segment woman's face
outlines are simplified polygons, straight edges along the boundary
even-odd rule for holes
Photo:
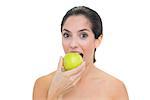
[[[93,58],[94,50],[95,49],[97,44],[96,43],[96,38],[95,40],[94,35],[91,29],[91,24],[89,20],[85,17],[86,16],[80,15],[74,16],[76,15],[68,17],[64,24],[62,28],[62,43],[65,53],[72,52],[77,52],[81,54],[83,54],[83,60],[87,63],[91,63],[93,62]]]

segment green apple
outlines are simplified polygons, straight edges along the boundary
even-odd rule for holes
[[[70,70],[75,68],[79,66],[83,61],[83,60],[80,54],[78,53],[67,53],[64,57],[64,66],[65,70]]]

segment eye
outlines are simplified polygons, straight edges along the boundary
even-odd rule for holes
[[[63,33],[63,37],[65,38],[69,38],[70,35],[67,33]]]
[[[80,38],[82,39],[86,39],[88,36],[88,34],[84,32],[82,34],[81,32]]]

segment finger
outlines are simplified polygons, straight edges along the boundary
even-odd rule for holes
[[[67,83],[64,87],[64,88],[66,91],[70,90],[78,83],[81,78],[81,74],[79,73],[69,78]]]
[[[80,75],[78,73],[78,75],[71,77],[68,79],[68,83],[66,84],[64,88],[68,89],[69,88],[70,88],[76,85],[76,84],[80,79]]]
[[[81,76],[77,78],[72,84],[74,86],[78,83],[81,78]]]
[[[81,65],[76,68],[65,72],[65,73],[67,76],[71,76],[76,74],[80,72],[81,71],[83,70],[81,69],[85,67],[85,63],[84,61]]]
[[[63,60],[62,55],[59,60],[58,66],[57,70],[60,71],[62,71],[63,67]]]
[[[69,85],[71,86],[67,86],[67,88],[65,85],[63,93],[61,94],[63,95],[69,92],[73,89],[73,86]]]
[[[68,86],[73,87],[78,83],[81,78],[81,75],[79,73],[78,75],[71,77],[70,84],[70,85]]]
[[[77,80],[80,76],[81,78],[81,72],[78,73],[70,77],[70,79],[72,82],[76,81],[76,78]]]

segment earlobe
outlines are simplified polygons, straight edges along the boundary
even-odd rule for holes
[[[101,43],[103,35],[100,35],[98,39],[95,40],[95,48],[97,48]]]

